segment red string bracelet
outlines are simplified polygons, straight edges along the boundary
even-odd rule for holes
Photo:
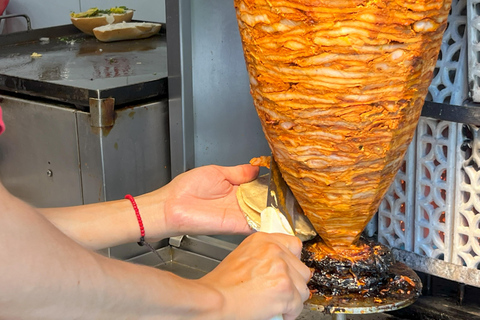
[[[140,246],[145,246],[149,248],[154,254],[158,256],[161,261],[164,262],[164,260],[153,246],[145,240],[145,231],[143,223],[138,207],[134,198],[134,197],[129,194],[127,194],[124,198],[130,200],[135,212],[139,226],[141,235],[140,240],[141,241],[137,242]]]
[[[137,242],[140,246],[145,246],[149,248],[154,254],[158,256],[161,261],[164,262],[164,260],[153,246],[145,240],[145,231],[143,223],[138,207],[134,198],[134,197],[129,194],[127,194],[124,198],[130,200],[135,212],[139,226],[141,235],[140,240],[141,241]]]
[[[127,194],[124,198],[130,200],[131,203],[135,212],[139,226],[141,235],[140,239],[141,240],[137,243],[142,246],[145,245],[145,231],[143,223],[138,207],[134,198],[134,197],[129,194]]]

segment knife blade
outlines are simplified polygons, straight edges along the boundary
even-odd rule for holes
[[[297,233],[295,227],[295,199],[290,189],[284,180],[277,164],[272,155],[270,166],[270,176],[267,199],[267,208],[272,207],[278,210],[286,219],[288,222],[295,236]]]
[[[261,215],[261,231],[270,230],[266,232],[281,232],[291,234],[296,236],[304,242],[312,239],[317,236],[317,232],[309,220],[304,214],[301,208],[289,187],[283,178],[277,163],[276,163],[272,155],[271,160],[269,181],[267,197],[267,206]],[[267,221],[269,226],[265,227],[264,221]]]

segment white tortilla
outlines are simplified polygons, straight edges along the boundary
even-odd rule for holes
[[[261,220],[260,213],[266,208],[267,196],[268,191],[269,175],[267,174],[262,176],[261,176],[251,182],[240,185],[238,189],[236,194],[239,205],[245,216],[250,227],[255,230],[260,230]]]
[[[246,218],[248,225],[253,229],[261,232],[264,228],[262,224],[262,212],[264,212],[267,207],[267,201],[269,178],[269,174],[265,174],[250,182],[240,185],[236,194],[239,205]],[[311,223],[303,213],[296,215],[295,229],[296,235],[303,241],[313,239],[317,234]],[[270,228],[266,225],[265,228]]]

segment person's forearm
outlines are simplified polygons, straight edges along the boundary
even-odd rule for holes
[[[187,280],[166,272],[147,267],[109,259],[104,257],[79,255],[68,262],[56,259],[64,254],[60,251],[57,257],[50,257],[48,261],[40,261],[42,266],[21,268],[17,265],[14,272],[4,273],[5,278],[17,280],[8,283],[0,278],[3,294],[0,292],[0,319],[130,319],[171,319],[194,318],[215,319],[222,303],[222,296],[208,287],[202,286],[191,280]]]
[[[71,207],[38,209],[47,219],[65,234],[83,246],[87,248],[95,250],[110,247],[121,244],[140,241],[140,231],[138,222],[134,210],[130,201],[126,199],[121,200]],[[165,228],[164,221],[161,221],[164,217],[162,197],[157,195],[163,192],[159,190],[156,197],[152,197],[148,194],[136,197],[135,200],[139,209],[145,229],[147,239],[154,240],[159,240],[170,236]]]
[[[231,234],[248,234],[252,232],[237,202],[236,193],[238,185],[250,181],[256,177],[259,169],[249,165],[240,165],[233,167],[207,166],[194,169],[177,177],[167,185],[150,193],[135,197],[145,229],[146,239],[152,241],[184,234],[196,235]],[[128,199],[75,207],[51,209],[45,209],[39,210],[43,215],[66,235],[88,248],[99,249],[129,242],[140,241],[140,232],[134,209]]]
[[[64,235],[33,208],[10,195],[0,186],[0,240],[2,244],[0,251],[1,270],[0,275],[0,319],[119,319],[180,318],[213,318],[222,302],[221,295],[195,281],[182,279],[172,274],[151,268],[132,264],[107,258],[85,249]]]

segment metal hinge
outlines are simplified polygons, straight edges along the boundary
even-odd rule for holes
[[[109,127],[113,127],[115,120],[115,113],[114,109],[115,103],[115,99],[113,98],[98,99],[94,98],[89,98],[90,114],[90,125],[93,127],[102,128]]]

